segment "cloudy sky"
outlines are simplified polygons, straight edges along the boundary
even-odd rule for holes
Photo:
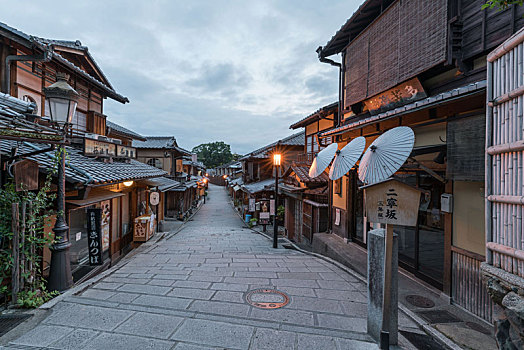
[[[56,39],[79,40],[86,45],[116,90],[130,99],[130,103],[125,105],[107,99],[104,111],[109,119],[144,135],[175,135],[181,146],[189,149],[201,143],[223,141],[231,145],[233,152],[243,154],[294,133],[288,125],[337,99],[338,72],[336,68],[319,62],[315,50],[320,45],[324,45],[357,8],[362,0],[310,0],[238,1],[234,0],[146,1],[85,0],[67,1],[25,1],[0,0],[0,21],[32,35]]]

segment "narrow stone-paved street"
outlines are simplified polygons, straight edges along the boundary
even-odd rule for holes
[[[10,348],[25,347],[75,349],[224,349],[377,349],[366,333],[366,286],[348,273],[325,261],[296,251],[282,248],[273,249],[269,240],[242,226],[241,221],[230,205],[226,193],[222,188],[210,185],[209,200],[185,227],[178,233],[170,233],[155,243],[143,245],[134,255],[126,258],[94,284],[74,295],[67,295],[52,307],[50,313],[37,327],[11,343]],[[290,297],[289,304],[279,309],[264,310],[245,303],[244,293],[258,288],[278,289]],[[405,317],[399,314],[401,327],[416,327]]]

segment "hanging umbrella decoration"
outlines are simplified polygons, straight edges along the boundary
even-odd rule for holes
[[[338,148],[338,143],[333,143],[315,155],[315,157],[309,170],[309,177],[313,178],[317,177],[324,172],[334,158]]]
[[[359,179],[366,184],[372,184],[386,180],[397,171],[400,169],[409,156],[413,148],[415,138],[413,130],[408,127],[397,127],[388,131],[376,139],[368,148],[362,158],[359,165]]]
[[[346,174],[356,163],[362,154],[365,148],[366,142],[364,137],[361,136],[354,139],[343,148],[336,151],[336,156],[331,167],[329,174],[329,178],[332,180],[337,180]]]

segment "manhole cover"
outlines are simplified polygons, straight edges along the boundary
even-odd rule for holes
[[[248,291],[244,296],[245,301],[249,304],[255,307],[263,309],[272,309],[281,308],[288,304],[290,300],[288,296],[284,293],[280,291],[273,289],[255,289],[257,290]]]
[[[425,308],[431,308],[435,306],[435,304],[431,299],[418,295],[409,295],[405,298],[407,302],[416,307]]]
[[[440,323],[453,323],[460,322],[462,321],[449,312],[444,310],[433,310],[431,311],[416,312],[418,314],[433,324]]]
[[[31,315],[25,314],[19,314],[15,315],[0,315],[0,336],[4,335],[28,318],[32,316]]]

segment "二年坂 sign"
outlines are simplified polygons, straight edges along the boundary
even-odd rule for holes
[[[420,199],[421,191],[398,181],[391,179],[380,183],[364,187],[365,191],[366,205],[366,210],[368,221],[378,223],[393,224],[407,226],[416,226]]]

